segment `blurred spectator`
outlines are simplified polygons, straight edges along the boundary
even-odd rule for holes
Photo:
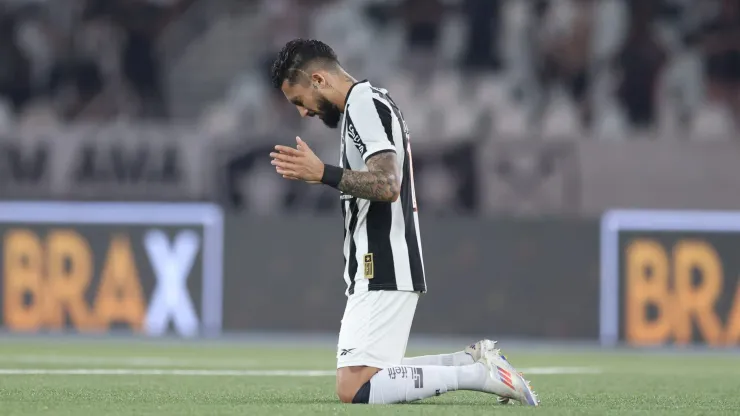
[[[667,58],[665,49],[653,32],[657,1],[652,0],[630,0],[630,25],[626,39],[616,58],[616,63],[621,77],[618,89],[617,96],[632,126],[638,129],[647,129],[653,127],[657,116],[657,108],[656,91],[658,80]]]
[[[78,82],[78,88],[86,98],[92,98],[105,89],[114,88],[118,94],[122,94],[121,83],[129,87],[136,99],[139,116],[147,118],[165,118],[168,114],[165,96],[161,56],[156,49],[159,36],[173,18],[196,0],[174,0],[162,1],[140,0],[86,0],[83,14],[76,21],[74,29],[76,39],[72,52],[77,70],[72,72],[78,73],[80,78],[90,78],[94,81]],[[108,83],[113,85],[103,85],[104,77]],[[112,57],[112,52],[118,55]]]
[[[17,40],[18,17],[8,11],[1,3],[0,3],[0,99],[5,99],[9,101],[15,114],[20,114],[25,104],[30,100],[32,95],[31,84],[31,69],[29,60],[19,46]]]
[[[99,33],[86,30],[93,22],[81,19],[82,14],[75,15],[75,29],[70,33],[60,36],[61,40],[57,46],[59,50],[56,61],[52,67],[49,80],[49,93],[56,103],[60,115],[67,120],[75,119],[87,106],[89,102],[103,90],[103,78],[100,66],[97,58],[89,46],[91,40],[100,38],[90,36]]]
[[[405,26],[405,40],[408,50],[406,58],[412,70],[419,74],[427,74],[435,69],[438,58],[437,54],[441,35],[441,28],[445,11],[445,7],[440,0],[404,0],[400,9],[400,14]]]
[[[721,0],[716,12],[705,25],[703,40],[705,59],[705,72],[709,82],[709,96],[727,104],[731,110],[736,126],[740,128],[740,0]]]
[[[119,0],[113,2],[107,12],[112,13],[111,17],[118,23],[124,32],[124,41],[121,54],[123,73],[140,100],[142,116],[160,118],[166,116],[167,110],[164,98],[164,90],[160,58],[156,51],[156,40],[165,23],[171,8],[166,5],[161,5],[142,0]]]
[[[501,21],[502,7],[502,0],[464,0],[464,12],[468,27],[463,58],[464,67],[471,70],[498,70],[502,65],[499,48],[499,37]]]
[[[594,0],[571,0],[554,3],[546,1],[537,1],[534,6],[535,26],[539,57],[536,72],[542,88],[543,101],[542,106],[547,105],[553,87],[562,86],[579,109],[581,121],[585,127],[590,125],[590,110],[588,95],[590,82],[589,69],[592,48],[591,41],[594,30]]]
[[[310,19],[305,18],[309,13],[314,2],[302,2],[295,0],[269,0],[262,3],[263,9],[263,14],[266,25],[266,38],[264,41],[269,47],[267,52],[270,59],[274,58],[274,54],[281,49],[283,45],[293,38],[304,37],[308,35],[307,31],[310,24]]]

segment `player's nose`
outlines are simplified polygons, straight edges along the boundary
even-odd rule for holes
[[[299,106],[298,108],[299,114],[300,112],[301,117],[309,117],[313,116],[313,113],[307,109]]]

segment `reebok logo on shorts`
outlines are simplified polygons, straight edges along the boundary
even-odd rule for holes
[[[349,349],[341,349],[340,352],[340,356],[345,356],[349,354],[353,351],[355,350],[355,348],[351,348]]]

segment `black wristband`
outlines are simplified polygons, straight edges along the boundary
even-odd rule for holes
[[[344,169],[336,166],[325,164],[324,167],[324,172],[321,181],[322,183],[333,187],[338,188],[340,182],[343,176]]]

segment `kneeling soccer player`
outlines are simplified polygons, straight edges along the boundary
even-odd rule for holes
[[[321,41],[297,39],[287,43],[272,65],[272,81],[296,107],[302,117],[318,117],[330,128],[342,127],[338,166],[323,163],[303,140],[296,138],[296,147],[277,146],[270,156],[278,174],[287,179],[331,186],[339,190],[345,230],[344,246],[346,295],[348,299],[340,330],[337,357],[337,394],[342,402],[384,404],[408,402],[458,390],[469,390],[495,394],[505,401],[510,398],[535,407],[539,401],[530,386],[499,352],[492,341],[481,341],[460,352],[447,355],[404,358],[408,339],[419,296],[427,290],[422,257],[408,128],[400,110],[387,91],[373,86],[367,81],[357,81],[342,68],[333,50]]]

